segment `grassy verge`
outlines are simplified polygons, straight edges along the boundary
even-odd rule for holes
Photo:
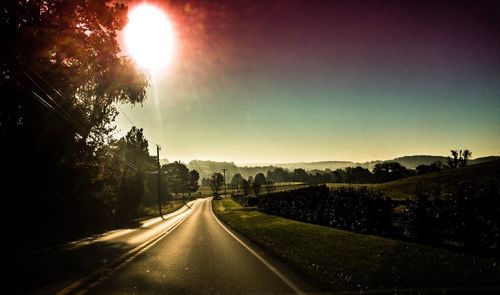
[[[224,199],[220,201],[213,201],[214,212],[229,226],[269,251],[307,276],[316,280],[332,290],[344,290],[357,291],[365,289],[389,289],[486,287],[500,285],[500,264],[497,260],[480,258],[455,253],[430,247],[373,236],[353,233],[322,226],[303,223],[261,213],[254,209],[242,207],[231,199]]]

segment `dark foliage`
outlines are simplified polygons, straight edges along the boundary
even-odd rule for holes
[[[370,191],[366,189],[354,189],[349,187],[330,190],[325,185],[305,188],[292,191],[272,193],[259,197],[259,202],[258,209],[266,213],[276,215],[295,220],[311,223],[336,227],[360,232],[384,234],[391,232],[392,224],[392,211],[390,199],[384,199],[380,193]]]
[[[464,150],[451,150],[452,157],[448,157],[447,159],[447,163],[450,168],[454,168],[465,167],[470,158],[472,154],[471,150],[466,149]]]
[[[376,181],[380,183],[396,180],[415,175],[415,170],[408,169],[397,162],[385,162],[381,163],[375,165],[373,169],[373,175]]]
[[[35,0],[31,1],[2,1],[0,26],[3,33],[0,50],[0,91],[2,95],[0,102],[0,152],[4,157],[5,180],[11,193],[4,197],[9,211],[5,218],[25,221],[33,231],[29,238],[35,241],[57,237],[75,236],[101,229],[114,223],[117,211],[116,204],[118,197],[115,192],[129,190],[122,181],[113,145],[113,120],[117,114],[116,103],[142,103],[146,96],[147,78],[137,70],[130,60],[121,57],[116,36],[126,22],[127,6],[109,1],[45,1]],[[23,246],[33,244],[24,241],[25,237],[17,228],[12,228],[9,234]],[[139,183],[141,177],[130,174],[125,177],[132,182]],[[127,202],[137,202],[127,198]]]
[[[410,202],[406,213],[408,234],[412,237],[427,243],[454,245],[475,253],[487,253],[499,255],[500,245],[500,186],[493,182],[486,182],[481,184],[473,183],[463,183],[457,186],[451,194],[444,199],[439,198],[439,192],[434,193],[434,197],[425,192],[417,191],[417,200]]]
[[[378,234],[395,238],[406,239],[436,246],[451,247],[475,254],[500,256],[500,186],[494,182],[479,183],[463,183],[457,186],[445,199],[440,198],[442,192],[436,191],[431,193],[423,191],[421,187],[417,188],[415,200],[399,201],[394,201],[389,198],[384,198],[382,194],[365,188],[359,189],[348,187],[330,190],[324,185],[304,188],[291,191],[272,193],[258,197],[258,209],[265,213],[304,222],[335,227],[356,232]],[[401,204],[407,208],[400,213],[395,213],[393,209]],[[249,206],[248,201],[244,198],[244,205]]]
[[[234,200],[242,206],[247,207],[252,207],[257,206],[258,198],[256,197],[250,197],[245,195],[241,193],[233,193],[231,196],[233,200]]]
[[[442,170],[446,167],[444,165],[441,161],[437,161],[428,165],[424,164],[419,165],[416,167],[416,171],[417,175],[422,175],[433,172],[437,172]]]

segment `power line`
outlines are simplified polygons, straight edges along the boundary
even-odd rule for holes
[[[23,71],[23,72],[27,78],[28,77],[32,82],[48,99],[54,103],[59,110],[58,113],[63,114],[63,117],[65,117],[69,120],[72,121],[73,125],[79,128],[84,132],[89,131],[84,127],[75,119],[62,107],[54,100],[50,94],[35,81],[31,75],[30,75],[25,71]],[[48,102],[42,99],[40,95],[39,95],[34,91],[32,91],[38,98],[43,100],[45,103],[49,103]],[[56,109],[52,106],[54,110]]]
[[[130,118],[122,108],[117,104],[116,105],[118,109],[119,109],[120,113],[124,115],[124,116],[127,120],[132,126],[132,127],[136,127],[137,126]],[[167,157],[165,153],[160,148],[160,153],[166,160],[167,158]],[[155,142],[151,140],[147,140],[157,146],[161,146],[160,144]]]
[[[32,90],[31,91],[35,98],[43,105],[53,111],[54,111],[75,127],[79,129],[85,133],[90,131],[82,126],[79,122],[68,113],[57,103],[47,91],[39,85],[31,75],[25,71],[22,71],[36,87],[42,91],[45,95],[51,102],[57,106],[57,108],[41,97],[36,91]],[[122,162],[127,166],[141,173],[149,174],[152,173],[156,173],[159,171],[144,171],[138,168],[131,162],[118,156],[117,159]],[[68,100],[58,91],[46,80],[39,74],[35,70],[31,69],[32,71],[36,73],[39,78],[43,79],[44,83],[50,87],[64,99]],[[105,137],[109,140],[109,135],[103,134],[98,134]],[[22,86],[28,89],[25,85],[21,83]]]
[[[117,104],[116,105],[120,111],[130,123],[131,125],[135,127],[137,125],[132,122],[132,121],[126,114],[121,107]]]

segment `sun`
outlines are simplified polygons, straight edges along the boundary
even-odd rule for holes
[[[172,61],[175,47],[175,35],[172,23],[166,14],[159,8],[150,4],[143,3],[130,10],[128,14],[128,22],[124,29],[124,37],[126,48],[128,53],[140,67],[153,72],[156,72],[166,67]]]

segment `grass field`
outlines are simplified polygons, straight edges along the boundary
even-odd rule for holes
[[[253,208],[243,208],[231,199],[224,199],[220,201],[213,201],[214,211],[223,221],[233,228],[295,268],[306,276],[317,281],[333,291],[353,291],[409,289],[426,289],[425,293],[437,289],[478,287],[476,288],[500,287],[500,261],[474,257],[411,243],[373,236],[353,233],[322,226],[303,223],[261,213]]]
[[[443,194],[445,194],[458,184],[467,181],[477,183],[485,181],[493,181],[500,184],[500,161],[497,160],[456,169],[450,169],[419,176],[410,177],[390,182],[378,184],[344,184],[336,183],[328,184],[329,187],[334,188],[344,186],[365,187],[382,191],[385,195],[394,199],[412,199],[415,194],[416,188],[420,185],[424,192],[434,192],[439,191]]]
[[[309,185],[302,182],[279,182],[281,183],[277,183],[273,184],[273,192],[279,191],[283,191],[301,188],[308,186]],[[199,194],[197,193],[200,192],[202,196],[210,196],[214,195],[210,187],[206,186],[201,186],[195,194]],[[229,194],[233,193],[237,191],[236,189],[231,188],[230,189],[228,185],[227,190],[227,194]],[[261,194],[265,194],[267,193],[265,187],[261,187]],[[242,188],[240,186],[239,190],[240,194],[242,192]],[[224,189],[222,188],[220,192],[223,194],[224,193]]]

